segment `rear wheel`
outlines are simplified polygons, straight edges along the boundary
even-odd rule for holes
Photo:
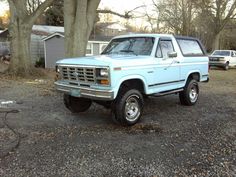
[[[195,80],[188,80],[185,87],[184,86],[184,90],[179,93],[179,96],[180,102],[183,106],[184,105],[190,106],[195,104],[197,102],[199,94],[199,89],[198,82]]]
[[[114,104],[113,109],[114,116],[115,122],[118,122],[124,125],[128,125],[128,126],[136,124],[139,120],[142,114],[144,101],[143,102],[143,97],[141,93],[137,90],[136,89],[132,89],[125,92],[126,91],[121,91],[117,97]]]
[[[91,107],[92,101],[90,99],[78,97],[74,97],[67,94],[64,94],[64,104],[71,112],[75,113],[84,112],[89,109],[90,105]]]

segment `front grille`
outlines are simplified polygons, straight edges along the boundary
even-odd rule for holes
[[[76,67],[66,66],[62,66],[61,68],[61,72],[63,80],[77,81],[82,82],[96,83],[96,73],[95,68],[83,67]]]
[[[210,61],[219,61],[219,58],[210,58]]]
[[[225,58],[221,57],[210,57],[210,61],[220,61]]]

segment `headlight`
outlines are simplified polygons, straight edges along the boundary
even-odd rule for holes
[[[225,58],[220,58],[219,61],[225,61]]]
[[[56,81],[63,79],[61,78],[60,69],[57,64],[55,67],[56,74],[55,78],[55,82]]]
[[[99,72],[100,76],[104,77],[108,77],[109,74],[108,69],[100,69],[100,74]]]

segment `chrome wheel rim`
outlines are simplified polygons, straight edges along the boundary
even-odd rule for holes
[[[198,90],[196,85],[193,85],[190,89],[189,96],[192,103],[196,102],[198,97]]]
[[[140,114],[140,107],[138,101],[139,97],[137,95],[133,95],[127,98],[129,99],[126,100],[125,109],[125,115],[127,120],[129,121],[133,121],[137,120]]]

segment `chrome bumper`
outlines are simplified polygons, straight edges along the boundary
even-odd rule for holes
[[[219,62],[215,61],[210,61],[209,64],[211,66],[223,66],[221,67],[225,66],[226,62],[224,61],[217,61]]]
[[[111,90],[102,90],[87,88],[76,86],[64,84],[57,82],[53,83],[55,84],[56,90],[66,93],[70,94],[72,96],[79,97],[83,97],[92,99],[97,100],[113,100],[114,98],[114,92]]]

